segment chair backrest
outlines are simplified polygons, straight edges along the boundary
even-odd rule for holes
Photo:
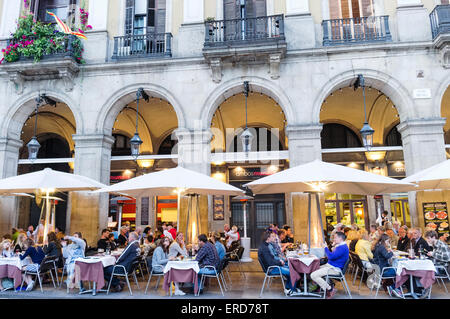
[[[356,265],[361,269],[365,268],[364,267],[360,258],[357,254],[352,252],[351,255],[353,257],[353,261],[355,265]]]
[[[350,263],[350,258],[348,258],[345,264],[343,269],[342,270],[342,274],[345,275],[347,271],[349,263]]]
[[[267,271],[267,270],[264,265],[264,264],[259,256],[258,255],[258,260],[262,268],[264,273],[268,272]]]
[[[221,259],[217,270],[218,274],[219,272],[220,274],[225,267],[228,262],[226,258],[222,258],[224,259]]]
[[[135,270],[139,265],[141,260],[140,256],[139,256],[135,258],[133,262],[132,262],[129,270],[128,273],[131,273],[135,271]]]
[[[243,246],[239,246],[239,248],[237,250],[237,255],[239,259],[239,261],[242,257],[244,250],[245,250]]]
[[[42,261],[39,268],[40,272],[45,272],[50,270],[54,268],[55,265],[54,262],[57,258],[57,256],[46,256]]]

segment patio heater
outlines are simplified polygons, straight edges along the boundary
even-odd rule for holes
[[[242,262],[252,262],[253,260],[250,256],[251,240],[247,235],[247,211],[248,201],[253,199],[255,198],[251,196],[250,197],[248,187],[245,194],[233,197],[234,200],[239,200],[243,205],[243,216],[244,232],[244,236],[239,240],[241,240],[241,244],[244,248],[243,257],[239,260]]]
[[[243,150],[248,158],[248,154],[251,150],[251,146],[253,138],[253,134],[250,131],[248,127],[247,105],[247,104],[249,89],[249,82],[245,80],[244,85],[245,105],[245,129],[241,135],[240,137],[242,142]]]
[[[35,100],[36,104],[35,109],[35,119],[34,132],[33,136],[27,145],[28,153],[28,159],[32,161],[33,163],[37,158],[38,152],[41,146],[37,139],[37,133],[38,113],[38,109],[41,104],[41,103],[48,104],[49,104],[56,107],[56,101],[48,97],[44,94],[39,94],[37,98]]]
[[[198,244],[198,237],[200,233],[200,215],[199,198],[199,194],[188,194],[188,207],[186,225],[186,240],[187,244]]]
[[[136,128],[134,136],[130,139],[131,154],[135,161],[139,157],[140,153],[140,146],[143,142],[138,133],[138,129],[139,107],[139,99],[142,98],[146,100],[147,102],[149,101],[149,97],[145,92],[143,88],[139,88],[136,93],[136,121],[135,128]]]
[[[319,196],[319,192],[323,192],[323,190],[320,190],[312,192],[307,192],[308,196],[308,250],[310,254],[315,255],[320,258],[325,257],[323,244],[325,241],[325,236],[323,228],[322,217]],[[314,209],[313,202],[315,202],[316,207]],[[315,211],[315,213],[312,212]]]
[[[368,152],[373,146],[373,135],[375,131],[371,128],[367,121],[366,103],[365,92],[365,82],[364,78],[362,74],[359,74],[356,81],[354,85],[354,89],[355,91],[358,87],[362,87],[363,92],[364,114],[365,118],[363,126],[360,132],[361,135],[363,139],[363,143]]]

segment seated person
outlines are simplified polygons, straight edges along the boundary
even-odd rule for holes
[[[285,230],[286,234],[285,238],[281,241],[283,244],[288,243],[294,243],[294,235],[292,234],[291,227],[287,225],[284,225],[283,228]]]
[[[381,272],[386,267],[390,267],[390,261],[393,256],[393,253],[390,244],[391,238],[386,234],[380,235],[380,237],[375,246],[374,253],[374,257],[373,259],[375,264],[379,266]],[[395,282],[388,286],[382,285],[386,288],[390,295],[393,294],[401,299],[402,295],[400,288],[395,288]],[[394,269],[388,269],[382,273],[382,276],[389,277],[395,277],[396,274]]]
[[[112,251],[116,249],[117,249],[118,246],[115,240],[113,232],[112,234],[111,232],[108,236],[108,241],[107,246],[109,243],[110,247],[111,252]]]
[[[239,235],[237,226],[232,226],[231,230],[225,234],[227,238],[226,245],[228,251],[231,251],[231,247],[233,243],[238,241],[239,239]]]
[[[329,284],[323,279],[327,274],[334,275],[339,275],[340,273],[337,269],[343,270],[347,261],[349,258],[349,249],[345,241],[347,236],[342,232],[336,232],[333,238],[333,247],[331,252],[326,246],[325,249],[325,253],[328,259],[328,263],[323,265],[317,270],[311,273],[311,279],[321,287],[325,291],[327,299],[332,298],[336,292],[336,289]]]
[[[75,274],[75,260],[78,258],[84,258],[85,256],[86,242],[84,241],[80,232],[75,232],[73,236],[65,236],[62,241],[63,249],[62,253],[64,258],[66,258],[65,262],[67,273],[67,278],[66,282],[68,287],[71,288],[74,286],[73,281]],[[71,244],[67,245],[66,244],[67,239],[71,241]],[[80,289],[83,290],[83,286],[80,280]]]
[[[128,230],[127,226],[122,226],[120,229],[120,233],[118,237],[117,242],[120,247],[126,246],[127,244],[127,239],[128,241],[127,234]]]
[[[433,248],[433,251],[430,251],[426,254],[433,259],[433,263],[437,266],[442,266],[447,270],[450,263],[450,247],[445,243],[439,240],[439,236],[436,231],[429,231],[425,233],[425,238],[429,246]],[[444,274],[442,270],[440,274]]]
[[[153,272],[156,273],[162,273],[165,266],[169,260],[173,260],[176,258],[174,257],[168,257],[169,248],[171,243],[170,239],[167,237],[165,237],[160,240],[158,245],[153,252],[152,260],[152,264]]]
[[[132,265],[135,260],[140,256],[141,252],[139,243],[138,238],[138,234],[134,232],[131,232],[128,239],[129,243],[124,250],[117,260],[115,265],[123,265],[128,273]],[[123,287],[120,283],[118,277],[113,277],[111,281],[112,292],[118,292],[122,291]],[[104,276],[106,281],[109,282],[111,278],[112,273],[114,266],[109,266],[104,269]],[[124,269],[121,267],[116,267],[115,272],[118,273],[124,274]]]
[[[35,245],[34,241],[29,237],[26,244],[27,248],[24,254],[19,255],[21,260],[24,260],[29,255],[33,263],[26,266],[24,270],[35,272],[38,270],[42,261],[45,257],[45,254],[40,246]],[[23,275],[23,280],[27,283],[27,287],[26,291],[31,291],[33,288],[35,283],[30,275]]]
[[[270,249],[271,243],[273,243],[277,236],[274,232],[263,232],[262,240],[261,244],[258,250],[258,258],[262,264],[263,268],[267,269],[271,266],[280,266],[281,273],[285,280],[285,285],[284,290],[285,294],[290,295],[294,288],[290,280],[290,274],[288,265],[283,260],[275,258]],[[273,269],[269,275],[274,275],[279,274],[277,269]]]
[[[281,249],[281,253],[285,253],[286,248],[288,248],[291,244],[288,242],[284,242],[287,236],[286,232],[284,229],[280,229],[278,230],[279,244]]]
[[[422,250],[424,254],[426,254],[431,251],[433,250],[433,248],[429,246],[427,242],[422,236],[422,232],[420,228],[414,228],[412,231],[412,238],[413,248],[415,252],[416,255],[419,255],[421,250]]]
[[[225,247],[220,241],[221,237],[220,233],[216,232],[214,232],[211,236],[209,240],[213,243],[216,249],[219,256],[220,261],[221,260],[225,257],[226,253],[226,251]]]
[[[199,249],[196,256],[195,260],[199,263],[200,270],[198,274],[199,288],[201,291],[203,287],[200,286],[201,279],[201,275],[206,274],[214,274],[213,270],[209,269],[205,269],[205,266],[214,266],[217,271],[219,271],[220,261],[217,251],[215,247],[212,243],[208,241],[206,234],[200,234],[198,237],[198,241]]]
[[[47,241],[48,243],[43,246],[43,250],[47,257],[48,256],[52,256],[57,257],[57,266],[59,267],[63,267],[62,251],[62,247],[59,240],[58,240],[55,232],[50,232],[47,236]]]
[[[357,242],[355,248],[355,252],[359,257],[363,265],[367,269],[373,269],[371,262],[370,262],[373,258],[373,254],[371,248],[371,244],[369,240],[370,239],[367,230],[363,229],[359,230],[360,238]]]
[[[9,239],[4,239],[0,244],[0,251],[1,257],[12,257],[14,254],[13,247],[12,249],[13,244],[11,240]]]
[[[408,250],[410,241],[408,237],[407,236],[407,229],[403,228],[405,227],[400,227],[398,230],[398,235],[397,250],[406,252]]]
[[[108,229],[103,229],[102,231],[101,238],[98,240],[97,245],[97,249],[101,249],[104,251],[106,251],[107,247],[107,245],[109,242],[109,234],[110,234]]]
[[[175,239],[170,246],[168,256],[171,257],[175,257],[175,258],[181,255],[187,258],[188,254],[185,243],[184,242],[184,237],[183,233],[179,232],[180,233],[176,234]]]

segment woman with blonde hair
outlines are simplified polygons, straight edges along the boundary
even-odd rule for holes
[[[26,233],[21,233],[18,235],[17,242],[14,248],[14,252],[16,252],[20,253],[24,251],[28,248],[26,242],[27,237]]]
[[[370,262],[373,258],[373,254],[371,248],[371,244],[369,240],[370,238],[368,233],[366,229],[362,229],[359,231],[360,239],[356,244],[355,248],[355,252],[359,257],[362,262],[362,263],[367,269],[371,269],[373,268],[371,262]]]
[[[11,240],[7,239],[4,239],[0,244],[0,249],[1,257],[8,257],[6,258],[12,257],[14,253],[12,248],[13,244]]]
[[[346,241],[350,251],[355,251],[355,247],[357,242],[360,238],[359,232],[355,230],[349,230],[347,235],[347,239]]]

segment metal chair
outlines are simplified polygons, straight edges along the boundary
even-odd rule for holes
[[[285,296],[287,296],[286,292],[285,291],[285,286],[283,277],[280,266],[270,266],[267,268],[265,268],[263,263],[259,256],[258,255],[258,260],[265,274],[265,276],[262,287],[260,293],[260,298],[262,298],[263,291],[264,291],[267,279],[269,279],[268,284],[268,288],[269,288],[272,278],[280,278],[282,283],[283,293],[284,291]],[[279,273],[275,274],[271,274],[274,269],[277,269]]]
[[[365,267],[360,258],[357,254],[351,252],[350,255],[351,257],[352,255],[353,263],[356,267],[356,272],[355,270],[352,284],[355,285],[356,278],[358,274],[359,270],[361,270],[361,277],[358,290],[362,289],[361,288],[362,281],[365,273],[368,274],[374,270],[370,271],[367,267]]]
[[[158,279],[155,286],[155,290],[157,290],[161,277],[165,276],[164,275],[164,267],[161,265],[156,265],[151,267],[150,275],[148,280],[144,294],[148,293],[147,292],[148,287],[150,283],[152,276],[154,276],[158,277]],[[156,272],[155,270],[156,268]]]
[[[203,274],[201,275],[200,286],[197,292],[196,296],[199,296],[200,292],[200,287],[204,287],[205,278],[216,278],[218,282],[220,290],[221,290],[222,296],[224,296],[224,294],[221,282],[221,275],[220,277],[221,271],[221,265],[219,265],[219,269],[217,269],[213,266],[208,265],[208,266],[203,267],[202,269],[205,269],[210,270],[214,272],[214,274]],[[222,265],[222,260],[221,263]]]
[[[225,283],[227,288],[232,286],[232,282],[228,269],[229,262],[229,258],[225,257],[221,260],[223,260],[223,267],[221,272],[222,276],[222,278],[224,282]],[[228,283],[225,279],[225,273],[227,277],[229,282]]]
[[[386,270],[390,269],[394,270],[394,274],[396,272],[396,268],[394,267],[385,267],[379,272],[380,267],[378,265],[374,265],[375,271],[375,275],[378,280],[377,281],[377,287],[375,295],[375,298],[377,298],[378,292],[381,286],[381,281],[386,279],[390,279],[395,280],[396,276],[397,275],[391,276],[383,276]],[[404,299],[403,289],[401,288],[403,299]],[[392,296],[390,292],[388,290],[389,296]]]
[[[56,288],[56,285],[53,276],[52,270],[53,270],[57,271],[55,267],[55,263],[54,262],[57,257],[53,256],[46,256],[42,261],[37,270],[35,271],[25,270],[24,275],[28,275],[35,276],[39,279],[38,280],[40,287],[41,292],[43,293],[41,275],[43,275],[47,273],[51,273],[50,274],[54,288]],[[23,284],[23,280],[20,289],[21,292],[22,290]]]
[[[444,279],[446,279],[450,281],[450,277],[448,272],[446,268],[443,266],[436,265],[435,267],[436,269],[435,278],[437,279],[438,285],[439,283],[440,285],[439,280],[441,280],[443,286],[447,294],[448,292],[448,290],[445,281],[444,283]]]
[[[129,271],[127,271],[125,266],[121,265],[114,265],[113,267],[113,271],[112,271],[107,290],[107,294],[109,294],[111,284],[114,276],[119,277],[125,277],[130,293],[130,295],[132,295],[132,291],[130,283],[128,278],[131,274],[134,278],[135,282],[138,289],[140,289],[136,275],[136,270],[139,265],[140,260],[138,256],[132,263]],[[116,272],[116,269],[123,269],[123,273],[120,273]]]
[[[351,260],[348,257],[347,261],[344,266],[343,270],[340,269],[335,267],[335,269],[339,270],[339,274],[335,275],[334,274],[330,274],[330,268],[328,271],[326,278],[326,282],[330,283],[329,282],[330,279],[339,280],[351,299],[352,299],[352,296],[348,285],[345,276],[346,273]],[[323,297],[325,300],[326,296],[326,291],[324,291],[324,295]]]
[[[233,264],[237,264],[239,268],[241,274],[245,279],[246,277],[244,270],[243,272],[242,264],[240,260],[242,257],[244,251],[244,247],[243,246],[239,246],[239,247],[230,253],[229,254],[229,259],[230,257],[229,263]]]

